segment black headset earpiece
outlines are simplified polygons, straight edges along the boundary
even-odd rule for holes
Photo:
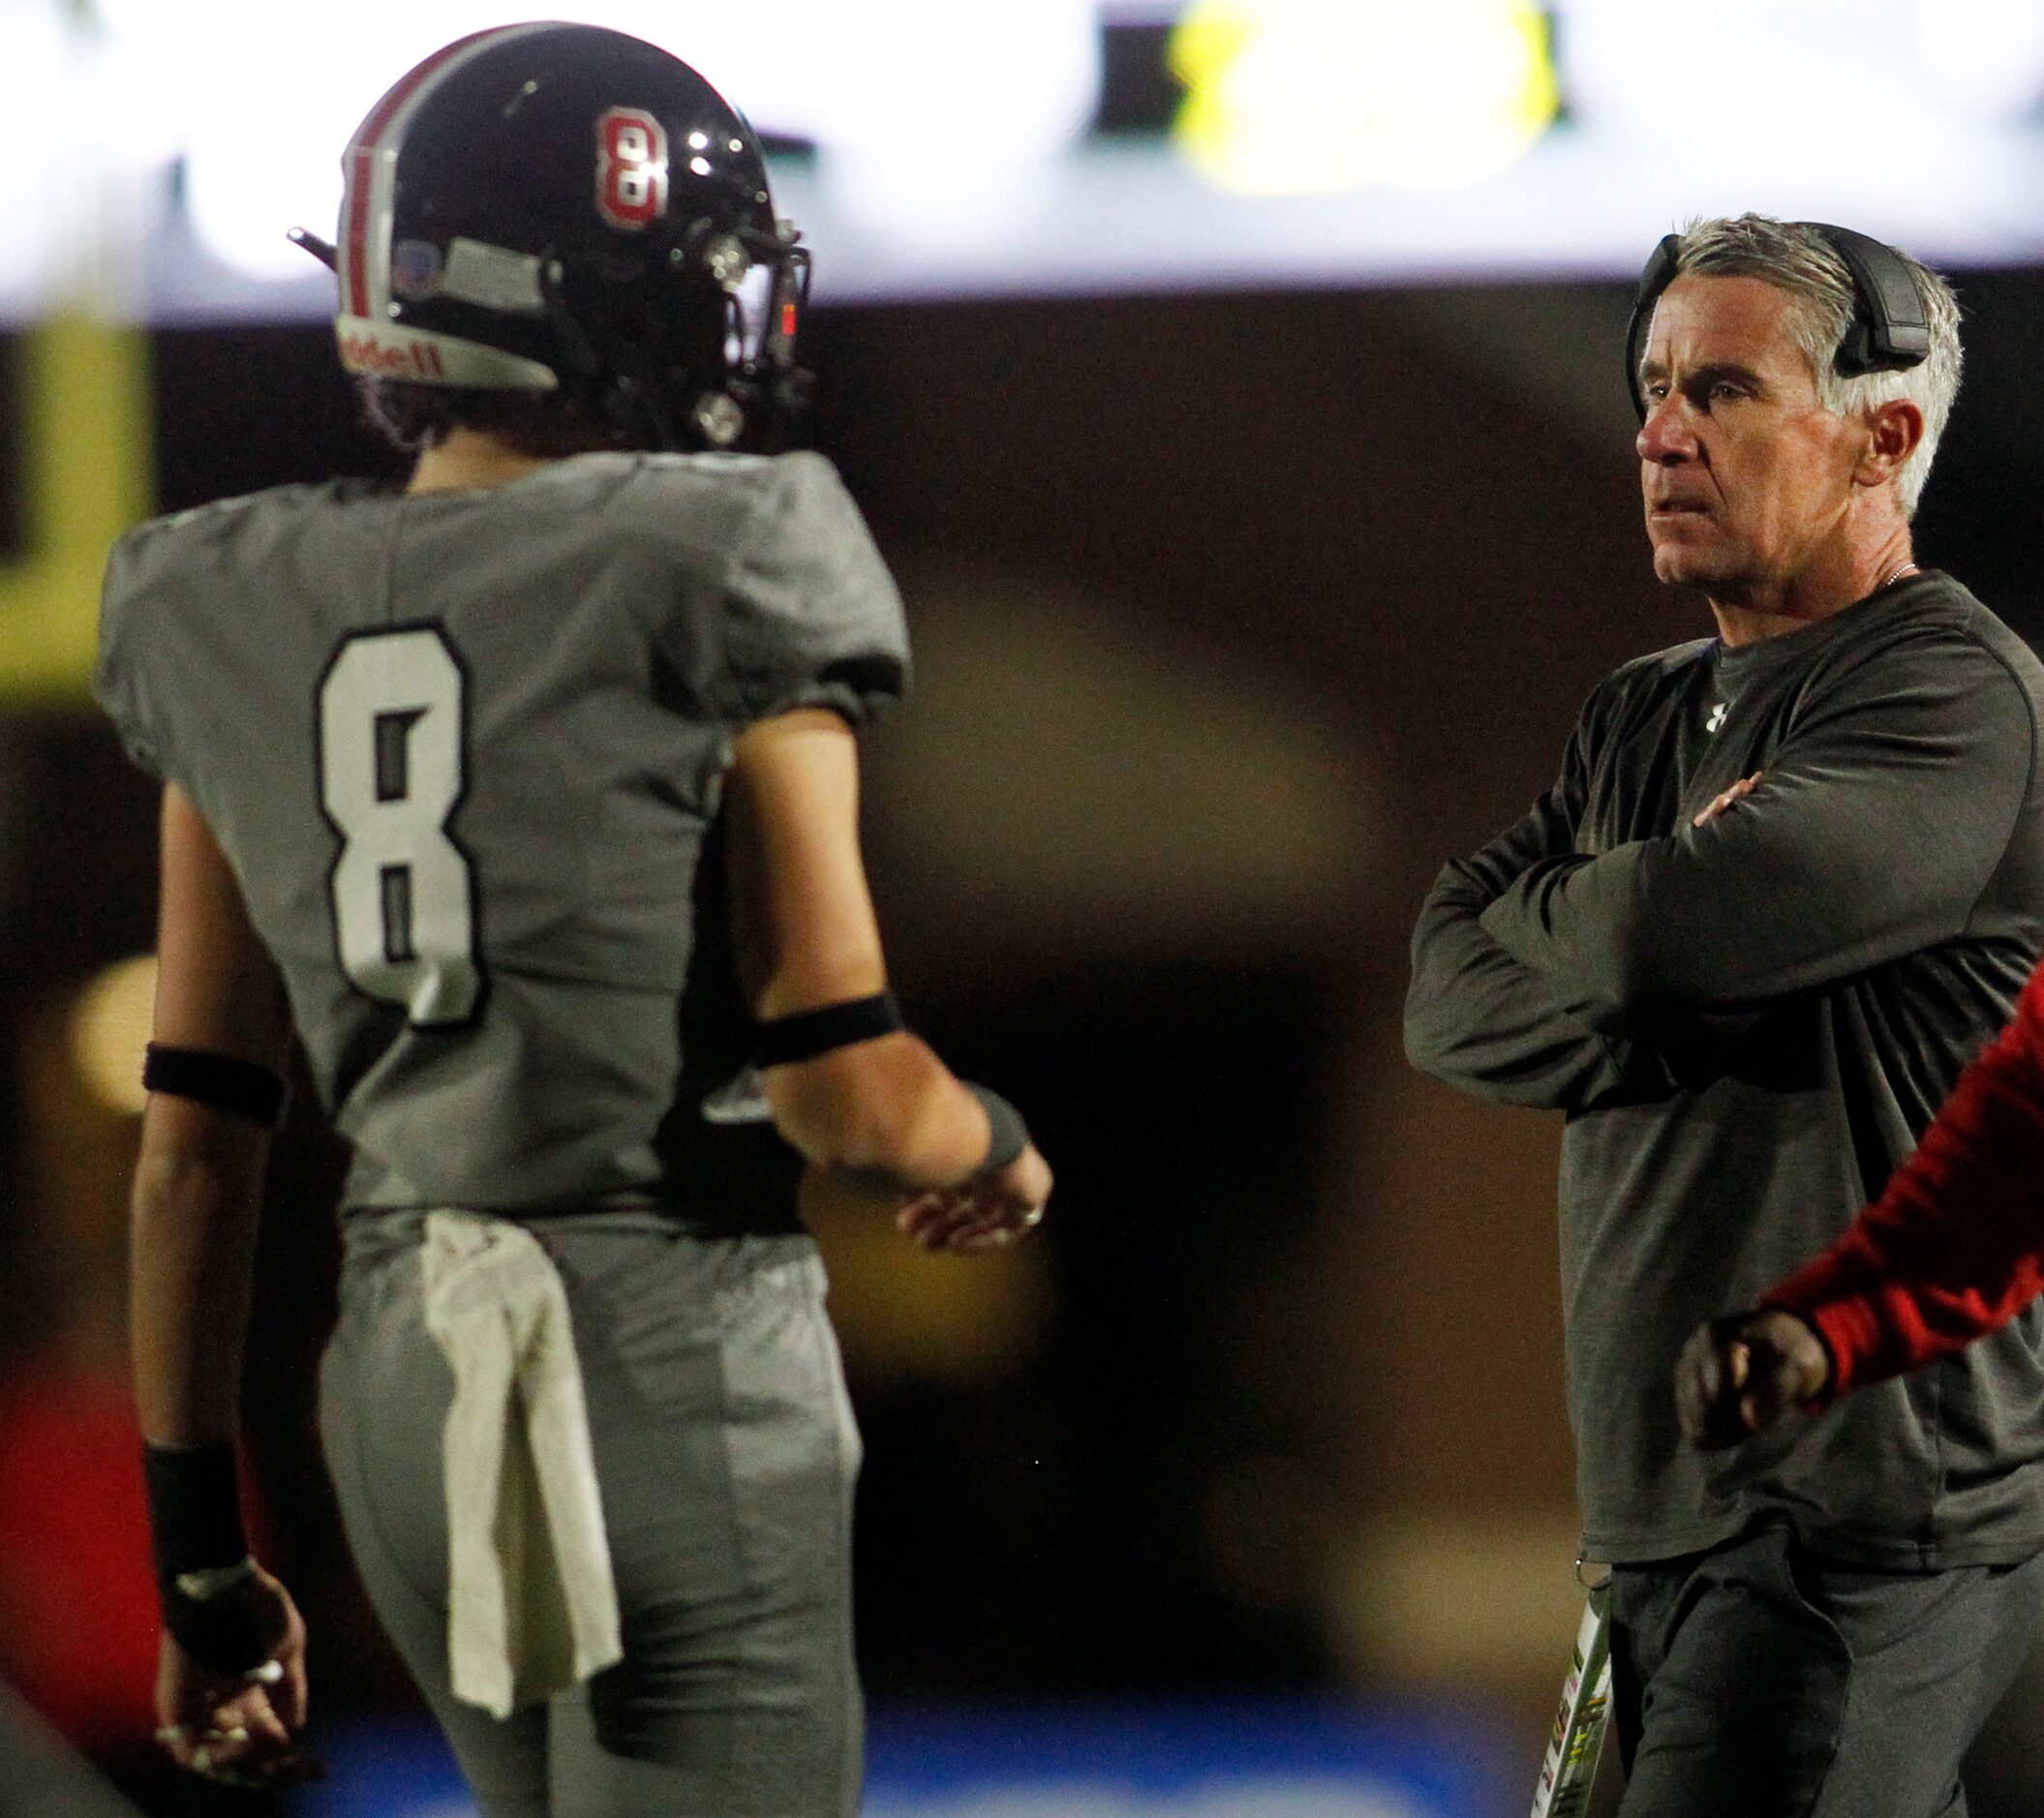
[[[1808,222],[1796,224],[1819,234],[1848,268],[1855,295],[1855,314],[1833,361],[1838,372],[1847,377],[1874,371],[1905,370],[1923,362],[1931,348],[1927,307],[1911,271],[1896,250],[1873,237],[1828,224]],[[1663,235],[1645,265],[1628,329],[1626,348],[1628,387],[1641,421],[1648,413],[1637,372],[1656,302],[1677,274],[1680,234]]]
[[[1852,275],[1857,301],[1854,320],[1842,343],[1834,363],[1841,374],[1850,376],[1873,371],[1903,370],[1923,362],[1931,348],[1927,308],[1912,274],[1894,248],[1869,236],[1829,224],[1800,223],[1820,234],[1847,266]]]
[[[1627,379],[1629,389],[1640,420],[1644,422],[1647,412],[1639,377],[1639,368],[1656,302],[1678,273],[1678,256],[1682,235],[1672,232],[1663,236],[1645,264],[1629,323],[1626,344]]]

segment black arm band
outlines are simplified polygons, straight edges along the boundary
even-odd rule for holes
[[[146,1046],[142,1081],[147,1091],[181,1097],[265,1125],[274,1125],[282,1114],[286,1087],[279,1074],[259,1064],[212,1052],[151,1043]]]
[[[221,1676],[238,1676],[262,1665],[270,1651],[249,1605],[243,1599],[195,1591],[195,1575],[214,1574],[247,1561],[249,1549],[240,1513],[236,1466],[232,1446],[225,1441],[195,1447],[143,1445],[143,1463],[155,1569],[166,1627],[192,1659]]]
[[[187,1447],[144,1443],[143,1465],[156,1569],[160,1579],[168,1583],[180,1575],[233,1565],[248,1556],[249,1548],[241,1517],[235,1458],[230,1442]]]
[[[990,1089],[969,1081],[960,1081],[986,1111],[990,1125],[990,1143],[988,1153],[976,1172],[983,1176],[999,1172],[1021,1156],[1030,1143],[1029,1133],[1020,1113],[1012,1104]]]
[[[900,1031],[905,1026],[891,991],[754,1023],[750,1057],[754,1066],[767,1069],[808,1060],[834,1049]]]

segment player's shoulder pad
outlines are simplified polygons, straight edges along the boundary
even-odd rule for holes
[[[762,527],[778,527],[798,534],[811,513],[857,512],[834,464],[820,453],[804,450],[770,456],[728,452],[650,452],[578,457],[591,465],[604,461],[627,464],[638,485],[675,501],[699,506],[711,498],[722,498],[729,506]]]
[[[165,690],[159,671],[164,622],[202,591],[190,584],[192,541],[207,525],[234,509],[239,500],[227,500],[148,520],[121,536],[109,553],[102,588],[98,655],[92,682],[93,693],[113,723],[131,757],[148,773],[165,774],[170,758],[164,745]]]
[[[232,498],[156,517],[131,529],[116,541],[109,553],[103,584],[101,611],[101,663],[103,675],[123,660],[137,618],[149,614],[160,602],[175,602],[189,591],[174,583],[193,564],[195,549],[223,518],[233,516],[245,505],[245,500]]]
[[[813,700],[825,700],[858,718],[869,706],[903,693],[909,681],[908,639],[901,598],[869,529],[834,466],[819,454],[802,452],[718,469],[747,494],[747,510],[722,556],[722,640],[734,681],[736,716],[747,718]]]
[[[290,517],[307,507],[350,491],[354,482],[329,482],[319,485],[288,485],[216,500],[144,521],[118,539],[109,555],[107,591],[109,603],[128,594],[143,592],[164,581],[225,559],[224,553],[259,525]]]
[[[801,530],[808,516],[801,494],[843,488],[825,458],[808,453],[774,456],[722,452],[606,451],[578,455],[558,465],[557,477],[565,497],[606,513],[615,535],[668,549],[692,567],[707,567],[724,580],[757,538]],[[819,489],[813,477],[819,470],[829,484]]]
[[[339,496],[357,483],[332,481],[322,486],[290,486],[223,500],[148,520],[120,537],[109,553],[103,584],[100,621],[100,661],[95,684],[103,700],[112,698],[127,672],[151,659],[144,652],[161,634],[161,627],[187,622],[194,617],[217,610],[223,580],[240,569],[257,570],[263,541],[296,520],[320,499]]]
[[[864,517],[832,461],[810,450],[775,457],[761,480],[761,495],[754,515],[753,544],[800,542],[828,548],[834,545],[869,551],[873,543]]]
[[[900,634],[902,603],[864,517],[833,464],[820,454],[805,451],[774,458],[768,465],[746,532],[734,550],[738,586],[750,591],[785,592],[800,612],[821,611],[827,617],[858,616],[891,635]]]
[[[143,588],[179,562],[191,546],[195,530],[244,505],[243,499],[220,500],[147,520],[127,531],[114,544],[107,562],[107,601]]]

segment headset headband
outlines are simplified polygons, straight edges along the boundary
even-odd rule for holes
[[[1828,224],[1805,222],[1793,224],[1819,235],[1847,268],[1854,293],[1854,314],[1835,355],[1834,369],[1846,378],[1873,371],[1907,370],[1924,361],[1931,348],[1927,306],[1908,265],[1895,249],[1868,235]],[[1642,422],[1648,413],[1637,372],[1656,302],[1679,272],[1680,233],[1663,236],[1644,267],[1627,333],[1626,349],[1628,387]]]

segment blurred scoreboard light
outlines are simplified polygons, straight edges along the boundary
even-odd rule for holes
[[[1199,170],[1225,189],[1273,196],[1350,190],[1376,185],[1430,191],[1481,182],[1525,155],[1555,118],[1558,103],[1545,14],[1529,0],[1196,0],[1172,38],[1173,68],[1189,91],[1175,127],[1176,140]]]
[[[657,41],[694,63],[743,106],[773,147],[778,197],[816,248],[819,301],[1636,273],[1641,248],[1690,214],[1746,207],[1852,222],[1949,264],[2043,258],[2044,6],[2029,0],[779,0],[770,13],[705,0],[590,0],[582,15]],[[356,0],[344,32],[307,9],[246,0],[0,0],[0,67],[15,77],[0,120],[0,319],[30,318],[89,288],[117,313],[165,321],[316,318],[331,310],[331,280],[282,239],[285,228],[333,219],[342,144],[375,97],[432,46],[503,16],[496,0]]]
[[[1521,1789],[1497,1725],[1474,1711],[1445,1706],[1259,1701],[1175,1704],[907,1710],[883,1706],[869,1713],[865,1818],[1494,1818]],[[362,1729],[321,1741],[333,1777],[300,1795],[295,1818],[472,1818],[473,1809],[439,1737],[419,1728]]]
[[[850,217],[894,233],[983,237],[1013,213],[1029,181],[1084,135],[1098,95],[1099,27],[1093,0],[1039,0],[1012,8],[962,6],[952,0],[868,0],[855,10],[827,0],[778,0],[771,32],[744,9],[613,0],[585,10],[591,19],[657,42],[695,64],[775,137],[817,146],[829,195]],[[339,205],[341,147],[381,91],[440,45],[501,21],[503,8],[485,0],[365,0],[358,16],[383,15],[382,29],[335,33],[320,15],[260,0],[98,0],[117,57],[160,71],[155,109],[181,150],[179,185],[185,215],[203,248],[237,272],[267,280],[300,276],[307,257],[283,239],[283,227],[303,222],[325,232]],[[194,30],[200,15],[214,15],[211,30]]]
[[[1924,73],[1935,95],[1961,116],[2002,125],[2018,125],[2034,116],[2044,96],[2044,7],[2031,0],[1912,0],[1916,27],[1925,54]]]

